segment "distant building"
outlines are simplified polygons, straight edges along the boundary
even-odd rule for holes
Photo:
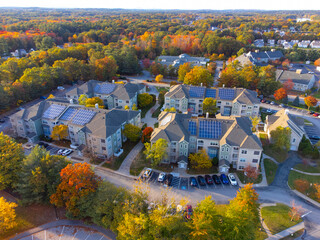
[[[62,124],[68,126],[68,138],[73,145],[82,146],[86,146],[96,154],[105,156],[109,158],[114,154],[120,151],[122,144],[126,139],[122,134],[122,130],[125,124],[130,123],[139,126],[141,122],[141,116],[140,111],[124,110],[114,109],[110,110],[93,108],[89,108],[75,104],[71,104],[66,100],[49,99],[41,102],[31,107],[21,110],[10,117],[12,127],[16,135],[22,137],[27,138],[30,142],[34,142],[38,141],[41,135],[50,137],[54,126]]]
[[[316,81],[316,78],[314,74],[304,73],[303,73],[301,69],[297,69],[294,73],[294,71],[280,70],[276,70],[276,80],[281,82],[282,84],[287,81],[290,80],[294,83],[293,90],[305,92],[306,90],[311,89],[314,85]]]
[[[165,95],[165,101],[164,108],[170,108],[174,107],[178,111],[180,111],[184,113],[189,112],[195,115],[200,115],[204,114],[202,106],[203,102],[205,98],[211,97],[217,100],[217,107],[219,108],[219,112],[224,116],[259,116],[259,110],[260,102],[257,97],[257,93],[251,90],[240,88],[211,88],[199,87],[187,85],[176,85],[171,87],[169,91]]]
[[[219,168],[220,172],[224,173],[228,172],[230,166],[238,170],[242,170],[249,165],[258,169],[261,155],[263,149],[260,141],[258,137],[252,133],[251,128],[252,126],[249,117],[222,117],[218,115],[217,118],[192,118],[191,114],[183,114],[163,112],[158,117],[159,123],[159,127],[154,130],[151,136],[151,144],[153,144],[159,139],[165,139],[168,143],[168,158],[163,161],[165,163],[179,163],[183,161],[187,162],[189,154],[197,152],[203,149],[207,152],[210,158],[219,158]]]
[[[202,57],[192,57],[187,54],[182,54],[178,56],[159,56],[157,60],[160,64],[168,66],[170,65],[177,68],[181,65],[188,62],[189,63],[193,66],[201,66],[205,67],[210,60],[206,58]]]
[[[302,40],[302,41],[298,43],[298,47],[303,48],[308,48],[308,46],[309,46],[311,41],[309,40]]]
[[[27,55],[27,51],[24,49],[18,49],[13,52],[11,52],[11,55],[18,58],[25,57]]]
[[[266,66],[269,61],[273,61],[278,60],[284,56],[282,52],[278,50],[273,49],[270,51],[261,51],[257,50],[254,52],[245,53],[242,55],[234,59],[237,60],[243,65],[247,64],[251,64],[259,66]]]
[[[139,94],[146,92],[146,88],[144,84],[135,84],[131,83],[119,84],[97,81],[95,80],[91,80],[78,87],[76,87],[66,93],[66,96],[69,101],[71,99],[77,102],[81,94],[85,94],[89,98],[93,97],[97,97],[101,98],[104,102],[105,107],[109,109],[116,108],[124,108],[126,105],[132,108],[133,104],[138,104],[137,99]]]
[[[319,40],[315,40],[311,42],[310,47],[313,48],[320,48],[320,41]]]
[[[254,47],[264,47],[264,40],[262,39],[258,39],[254,40],[254,43],[252,43],[256,46]]]
[[[269,44],[267,45],[272,47],[275,46],[275,39],[268,39],[267,43]]]
[[[296,21],[299,22],[312,21],[311,18],[297,18]]]

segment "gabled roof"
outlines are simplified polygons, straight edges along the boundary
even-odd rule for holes
[[[277,69],[279,70],[276,70],[276,80],[282,82],[284,82],[288,80],[292,80],[293,83],[303,84],[308,85],[314,76],[313,74],[305,73],[303,73],[299,74],[293,71],[281,70]]]

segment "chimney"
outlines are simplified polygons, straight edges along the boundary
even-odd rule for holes
[[[271,49],[271,52],[275,52],[276,50],[275,49]]]
[[[302,69],[297,69],[296,72],[298,74],[302,74]]]
[[[224,89],[225,85],[224,83],[222,87],[223,87]]]
[[[97,102],[95,105],[96,110],[97,109],[99,109],[99,104]]]
[[[206,117],[208,120],[209,116],[209,112],[206,112]]]
[[[201,81],[201,86],[202,88],[203,84]]]
[[[258,48],[257,50],[255,50],[256,53],[260,53],[259,52]]]

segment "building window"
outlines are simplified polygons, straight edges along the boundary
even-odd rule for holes
[[[240,162],[246,162],[246,160],[242,158],[241,160],[240,158]]]
[[[229,150],[229,148],[226,148],[226,152],[230,151]]]
[[[260,153],[260,151],[254,151],[254,155],[259,155]]]
[[[295,143],[296,139],[294,137],[292,142]]]
[[[234,147],[234,150],[239,150],[239,147]]]
[[[243,154],[247,154],[247,150],[242,150],[241,154],[242,153]]]
[[[225,156],[225,159],[228,159],[228,156]]]
[[[105,143],[105,139],[101,139],[101,143]]]
[[[102,147],[102,150],[105,151],[106,149],[106,147]]]
[[[118,100],[118,103],[122,103],[122,100]]]
[[[244,166],[239,166],[239,169],[244,169]]]
[[[128,99],[126,102],[127,103],[129,103]]]
[[[222,147],[221,151],[224,152],[224,147]]]
[[[252,163],[258,163],[258,159],[254,159],[253,158]]]

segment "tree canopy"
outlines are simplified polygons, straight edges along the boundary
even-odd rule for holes
[[[290,149],[291,133],[291,129],[288,127],[285,128],[280,126],[276,128],[276,130],[271,131],[271,137],[275,147],[279,149],[283,149],[287,151]]]
[[[145,148],[147,149],[143,152],[146,156],[146,158],[151,160],[151,162],[152,166],[156,166],[166,159],[168,155],[167,151],[168,143],[165,139],[160,138],[154,143],[153,144],[149,143],[145,143]]]
[[[131,142],[136,142],[140,139],[141,135],[141,129],[139,127],[132,124],[126,124],[124,128],[123,133]]]

